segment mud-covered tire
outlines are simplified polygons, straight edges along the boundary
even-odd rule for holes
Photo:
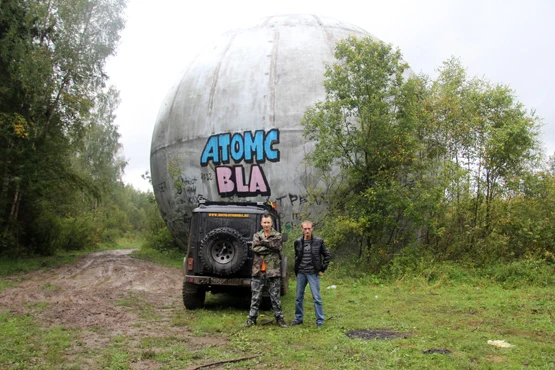
[[[184,280],[183,285],[182,293],[183,297],[183,302],[186,309],[192,310],[204,307],[206,291],[204,288],[196,284],[188,283]]]
[[[222,227],[210,231],[202,240],[199,254],[205,268],[210,272],[219,275],[229,275],[239,271],[247,259],[248,253],[248,248],[246,242],[237,230],[227,227]]]

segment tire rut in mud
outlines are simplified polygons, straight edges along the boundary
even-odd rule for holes
[[[171,326],[171,316],[178,310],[183,310],[181,299],[182,276],[179,269],[167,267],[136,259],[129,256],[134,250],[115,250],[89,254],[78,259],[75,263],[48,270],[42,270],[10,278],[20,282],[0,293],[0,309],[17,314],[29,313],[44,325],[58,325],[65,328],[81,330],[80,346],[84,346],[90,349],[104,347],[115,335],[123,335],[135,337],[137,342],[143,337],[170,336],[193,337],[185,326]],[[154,320],[141,318],[137,310],[122,303],[135,299],[147,305],[153,310]],[[221,343],[223,339],[217,338],[196,338],[195,345]]]
[[[28,313],[37,304],[46,304],[47,309],[35,310],[34,315],[45,322],[71,328],[79,328],[92,326],[103,327],[119,327],[137,319],[131,314],[118,305],[118,301],[130,293],[141,295],[155,307],[171,306],[178,301],[182,276],[176,269],[157,265],[129,257],[133,250],[117,250],[89,254],[79,259],[76,263],[49,270],[37,271],[20,277],[24,280],[15,286],[0,293],[0,304],[13,312],[20,313]]]

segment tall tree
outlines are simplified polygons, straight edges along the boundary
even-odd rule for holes
[[[32,225],[42,209],[56,205],[59,198],[78,190],[98,195],[97,186],[91,182],[89,177],[75,171],[68,159],[72,157],[82,137],[97,96],[107,77],[104,72],[105,59],[115,52],[120,32],[124,28],[123,11],[127,0],[5,0],[0,3],[0,78],[4,84],[0,90],[1,158],[0,172],[2,187],[0,203],[0,222],[5,241],[11,244],[32,243]]]
[[[425,102],[426,116],[435,132],[433,137],[437,146],[443,148],[438,168],[450,168],[451,187],[446,188],[445,204],[449,204],[453,217],[453,225],[456,229],[451,234],[459,241],[464,240],[466,247],[462,250],[469,251],[475,247],[476,239],[486,237],[492,230],[492,215],[495,198],[504,199],[518,189],[524,178],[538,166],[541,153],[538,139],[540,120],[533,112],[527,111],[521,103],[517,101],[514,91],[503,85],[494,85],[484,79],[468,78],[465,70],[458,59],[452,57],[440,66],[438,78],[429,85],[429,94]],[[469,238],[460,238],[467,234]]]
[[[314,150],[305,158],[317,168],[331,176],[343,180],[329,182],[332,186],[327,199],[331,213],[342,219],[349,217],[361,234],[364,246],[368,250],[389,248],[386,253],[394,252],[414,236],[408,231],[412,222],[410,213],[418,196],[415,192],[415,172],[411,173],[417,166],[418,153],[424,150],[418,136],[424,129],[419,119],[423,86],[419,79],[413,77],[399,50],[395,50],[389,45],[368,38],[360,39],[351,37],[337,44],[335,56],[338,61],[326,69],[325,78],[326,99],[307,111],[302,121],[305,136],[315,143]]]
[[[120,182],[126,162],[121,153],[122,147],[119,141],[120,137],[117,126],[115,123],[115,111],[120,103],[119,92],[113,87],[110,88],[104,92],[99,93],[96,98],[96,104],[88,118],[84,123],[84,131],[82,137],[77,138],[78,143],[76,152],[75,165],[81,172],[87,174],[96,185],[102,190],[107,190],[115,183]]]

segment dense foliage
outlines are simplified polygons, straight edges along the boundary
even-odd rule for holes
[[[120,153],[119,133],[114,122],[114,112],[119,102],[118,93],[115,89],[104,87],[107,77],[104,71],[106,59],[115,52],[120,33],[125,23],[123,17],[126,0],[2,0],[0,4],[0,172],[0,252],[18,255],[31,253],[50,254],[59,249],[71,250],[93,245],[102,240],[110,239],[116,228],[120,234],[135,227],[144,229],[144,216],[137,215],[132,219],[135,205],[130,205],[131,198],[138,195],[131,189],[125,189],[120,179],[125,163]]]
[[[540,120],[516,100],[515,93],[507,87],[476,78],[470,79],[457,59],[448,60],[439,68],[436,80],[413,74],[403,61],[401,53],[390,46],[370,39],[349,38],[339,43],[336,50],[336,63],[328,67],[325,76],[326,98],[307,111],[302,121],[306,137],[314,142],[314,149],[305,159],[323,174],[327,186],[314,190],[330,207],[324,230],[336,255],[356,253],[359,261],[375,270],[398,263],[414,264],[422,257],[439,260],[469,261],[475,264],[533,256],[553,261],[553,222],[551,216],[555,205],[553,174],[545,169],[538,139]]]

